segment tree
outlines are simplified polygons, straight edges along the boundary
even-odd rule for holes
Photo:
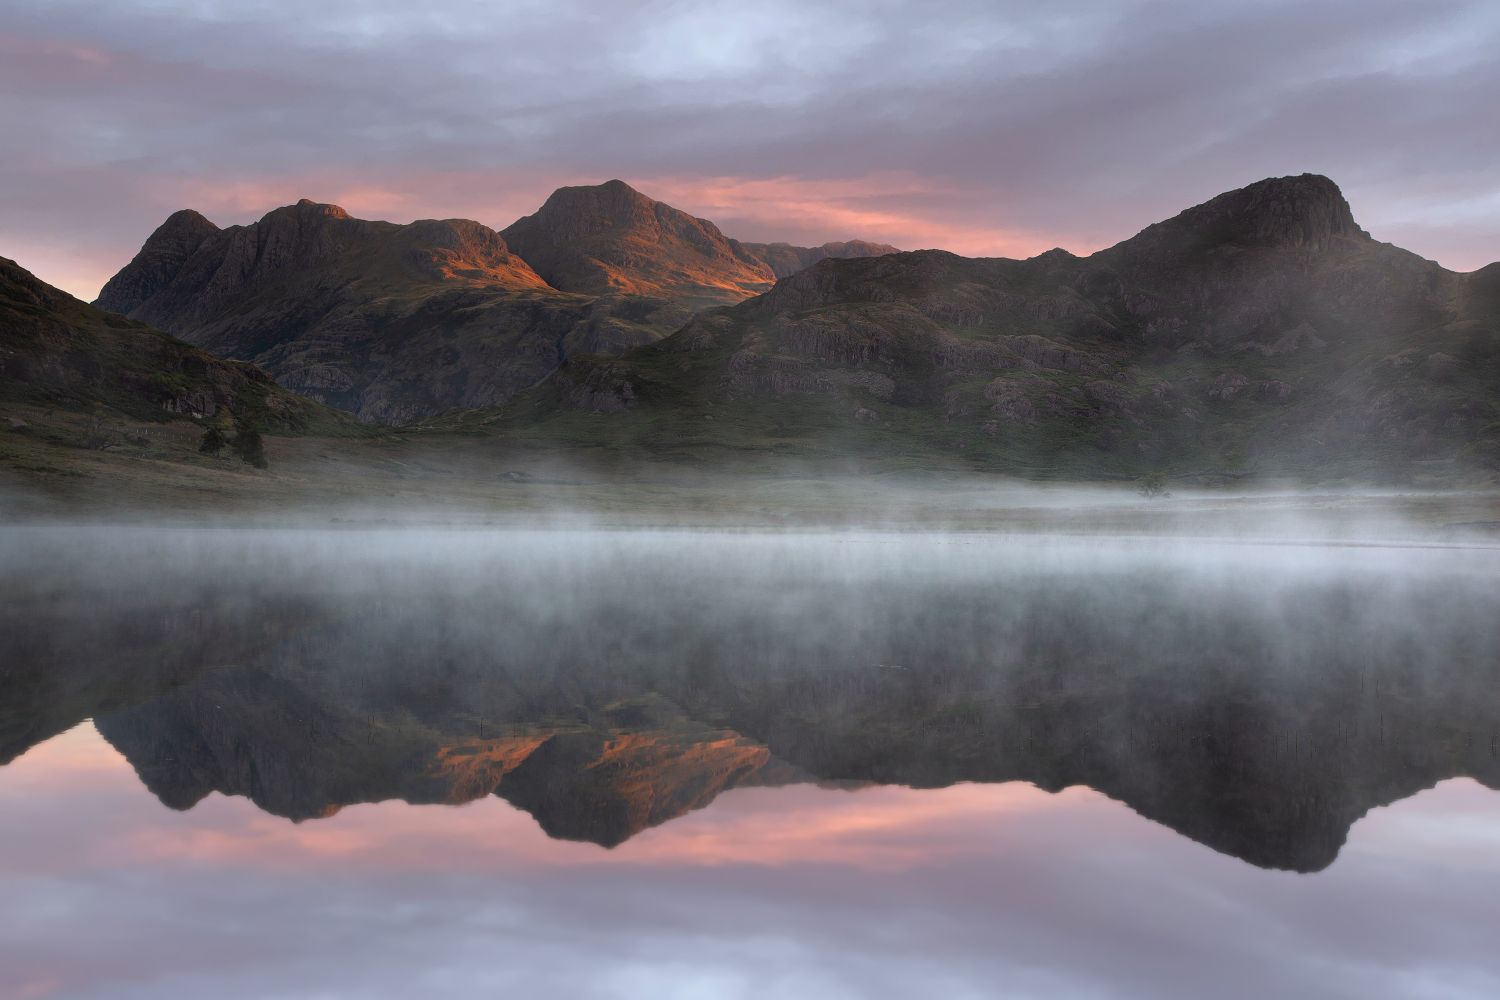
[[[216,423],[209,426],[205,431],[200,441],[199,448],[200,453],[212,455],[216,457],[220,455],[229,442],[221,427]]]
[[[1149,499],[1162,498],[1171,496],[1166,486],[1166,476],[1160,472],[1150,472],[1141,477],[1138,481],[1138,491],[1140,495]]]
[[[269,468],[261,433],[253,426],[246,425],[239,428],[235,436],[229,443],[231,450],[243,461],[259,469]]]

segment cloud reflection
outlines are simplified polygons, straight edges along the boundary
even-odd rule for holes
[[[744,789],[613,850],[547,839],[525,815],[492,798],[462,807],[365,805],[301,826],[261,815],[246,802],[214,796],[187,814],[163,810],[86,725],[31,751],[0,774],[0,807],[17,820],[0,835],[7,893],[0,906],[0,992],[32,997],[386,997],[514,990],[528,995],[777,997],[991,996],[996,982],[1016,996],[1488,996],[1500,982],[1492,947],[1495,870],[1444,856],[1454,846],[1482,847],[1474,832],[1500,830],[1495,795],[1468,780],[1450,781],[1357,823],[1346,855],[1321,876],[1261,872],[1190,843],[1083,788],[1052,795],[1019,785],[910,789]]]

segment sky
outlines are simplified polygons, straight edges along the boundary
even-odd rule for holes
[[[852,237],[987,256],[1028,256],[1056,246],[1089,253],[1216,194],[1268,176],[1320,172],[1339,182],[1364,229],[1460,271],[1500,258],[1500,4],[1484,0],[1064,0],[1043,4],[1005,0],[674,2],[658,0],[365,0],[0,0],[0,254],[88,299],[171,211],[192,206],[222,225],[244,223],[305,196],[372,218],[470,217],[499,229],[538,207],[554,187],[622,178],[647,194],[713,221],[734,238],[812,243]]]

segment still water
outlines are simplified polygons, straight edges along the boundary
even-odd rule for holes
[[[896,533],[71,528],[0,531],[0,997],[383,997],[489,995],[596,997],[1500,996],[1500,551],[1482,546]]]

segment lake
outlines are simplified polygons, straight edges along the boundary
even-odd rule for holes
[[[1500,989],[1500,572],[1500,547],[1419,535],[1329,540],[1292,531],[1200,537],[1023,532],[610,530],[582,525],[552,528],[35,526],[0,529],[0,997],[389,997],[471,995],[606,997],[1491,997]]]

